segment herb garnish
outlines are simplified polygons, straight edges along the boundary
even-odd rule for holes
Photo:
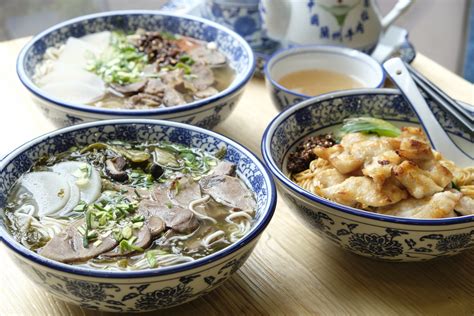
[[[135,213],[138,207],[138,202],[134,201],[130,201],[125,197],[121,196],[118,192],[108,191],[102,195],[101,199],[93,204],[87,205],[82,201],[80,207],[76,207],[78,211],[81,209],[85,211],[85,224],[77,229],[83,236],[83,243],[84,247],[88,247],[92,241],[94,246],[100,245],[102,239],[111,234],[118,241],[121,251],[125,249],[140,250],[132,244],[137,240],[135,231],[143,227],[145,219],[143,215],[139,214],[131,216],[131,214]]]
[[[128,41],[127,37],[124,33],[116,32],[112,32],[111,36],[110,45],[98,58],[91,59],[87,67],[87,70],[93,72],[102,78],[106,83],[116,83],[121,85],[136,82],[141,78],[143,69],[147,63],[148,59],[147,55],[138,51],[136,47]]]

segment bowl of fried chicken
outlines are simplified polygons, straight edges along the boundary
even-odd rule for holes
[[[403,262],[410,261],[423,261],[457,254],[474,247],[474,166],[461,168],[433,149],[416,116],[398,91],[390,89],[368,89],[336,92],[307,100],[283,111],[268,126],[262,140],[262,151],[265,162],[277,180],[280,193],[286,202],[300,217],[302,221],[323,236],[344,249],[374,259]],[[469,156],[473,157],[473,135],[465,128],[460,126],[441,110],[435,100],[426,99],[439,121],[454,143]]]

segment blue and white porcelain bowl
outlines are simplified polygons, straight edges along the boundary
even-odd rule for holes
[[[292,210],[297,213],[302,221],[336,246],[370,258],[391,261],[423,261],[457,254],[474,247],[474,215],[453,218],[428,220],[404,218],[377,214],[349,207],[330,201],[304,190],[289,179],[285,169],[288,153],[307,136],[330,132],[338,128],[344,119],[349,117],[370,116],[388,120],[398,125],[413,125],[418,123],[417,117],[396,89],[367,89],[357,91],[353,90],[336,92],[302,102],[287,109],[278,115],[268,126],[263,136],[261,148],[265,162],[279,184],[280,194]],[[463,149],[473,155],[473,148],[474,135],[454,122],[432,99],[427,99],[435,114],[452,139]]]
[[[283,110],[285,108],[312,97],[311,96],[294,91],[282,86],[279,82],[284,76],[298,71],[307,70],[321,70],[344,74],[353,78],[360,82],[364,88],[379,88],[384,84],[385,78],[385,74],[380,64],[370,56],[357,50],[342,47],[319,45],[311,45],[294,47],[277,51],[265,64],[264,72],[267,89],[269,90],[272,101],[278,110]]]
[[[106,12],[79,17],[56,25],[37,35],[23,49],[19,55],[17,62],[17,73],[22,83],[31,93],[34,101],[57,127],[61,127],[89,121],[117,118],[143,118],[162,119],[182,122],[211,129],[230,115],[242,94],[244,87],[252,77],[255,67],[255,59],[251,48],[243,38],[231,30],[216,23],[201,18],[157,11],[134,10]],[[231,66],[236,72],[235,78],[226,89],[211,97],[184,105],[175,107],[143,110],[111,109],[101,108],[85,105],[69,103],[46,94],[32,80],[36,65],[41,62],[46,49],[64,42],[70,37],[81,37],[88,34],[108,30],[122,30],[126,32],[134,32],[139,28],[157,31],[165,31],[184,35],[207,41],[213,41],[217,43],[218,49],[226,55]]]
[[[28,277],[45,290],[63,300],[77,304],[85,308],[116,312],[139,312],[170,307],[185,303],[209,292],[231,277],[243,264],[250,255],[263,231],[268,224],[275,210],[276,192],[272,177],[256,156],[243,146],[219,134],[186,124],[156,120],[109,120],[87,123],[61,129],[36,138],[13,151],[0,162],[0,239],[6,246],[15,262]],[[76,145],[85,145],[110,140],[139,141],[169,141],[199,148],[211,153],[227,145],[227,154],[224,159],[236,164],[238,173],[255,194],[257,205],[255,221],[250,232],[239,241],[222,250],[192,262],[164,268],[127,272],[107,271],[96,270],[60,263],[41,256],[25,248],[13,239],[6,229],[2,210],[7,202],[7,192],[21,175],[28,170],[37,159],[46,154],[55,154]]]

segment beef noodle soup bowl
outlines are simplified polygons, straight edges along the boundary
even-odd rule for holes
[[[30,279],[61,299],[89,308],[111,311],[144,311],[169,307],[184,303],[210,291],[229,278],[247,260],[275,210],[276,194],[272,178],[258,159],[243,146],[218,134],[185,124],[155,120],[110,120],[81,124],[44,135],[25,144],[6,156],[0,164],[0,236],[15,261]]]
[[[265,162],[277,180],[282,197],[307,225],[337,246],[363,256],[375,259],[399,262],[404,261],[423,261],[458,254],[471,248],[474,244],[473,183],[474,165],[463,169],[443,158],[443,152],[433,152],[421,129],[416,116],[400,94],[393,89],[364,89],[360,91],[342,91],[304,101],[282,112],[267,127],[262,140],[262,151]],[[473,137],[472,133],[447,117],[434,100],[427,99],[438,119],[453,141],[469,155],[474,156]],[[412,168],[408,173],[406,167]]]
[[[95,120],[117,118],[149,118],[173,120],[211,129],[228,116],[241,96],[244,87],[253,74],[255,61],[251,48],[244,39],[232,31],[213,22],[195,17],[181,16],[155,11],[114,11],[80,17],[56,25],[34,37],[22,50],[17,61],[17,72],[21,81],[31,93],[34,101],[57,127],[61,127]]]

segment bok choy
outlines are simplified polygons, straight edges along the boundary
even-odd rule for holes
[[[368,134],[369,133],[377,134],[379,136],[396,137],[401,134],[401,130],[397,127],[390,123],[384,120],[370,117],[359,117],[355,118],[351,118],[345,119],[342,126],[339,131],[336,135],[338,139],[341,139],[345,134],[359,132]]]

